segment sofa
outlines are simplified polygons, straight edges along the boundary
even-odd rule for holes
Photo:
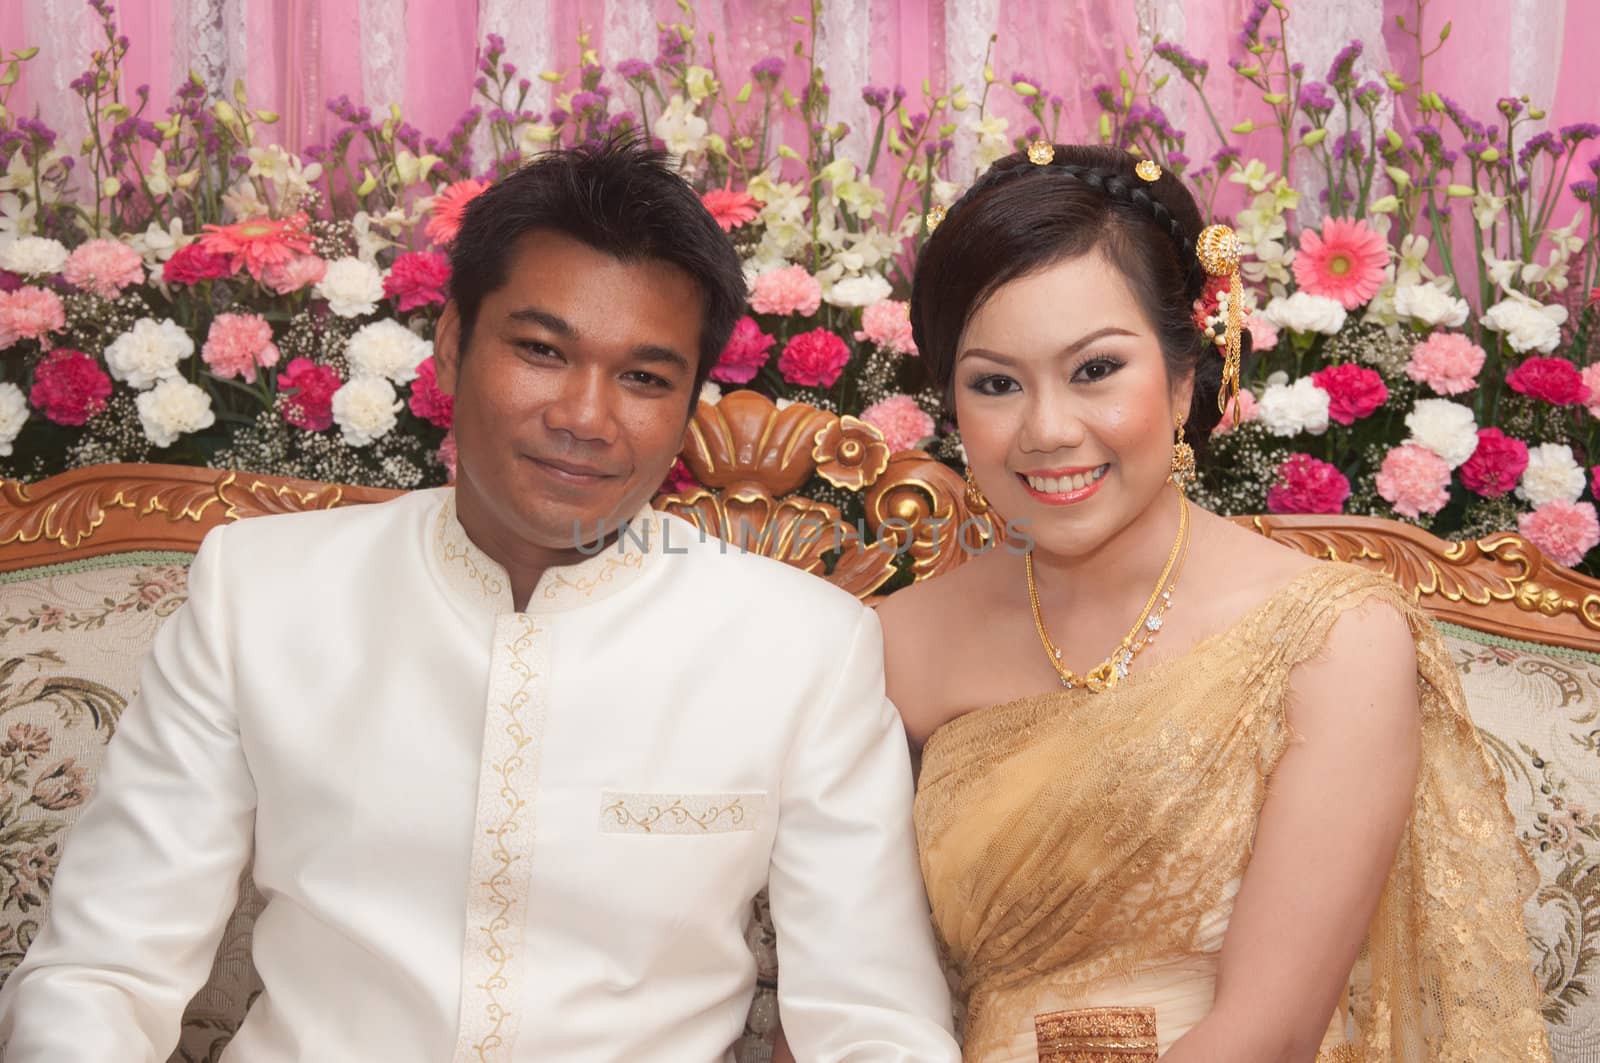
[[[223,522],[293,511],[379,502],[393,492],[187,467],[125,465],[86,468],[33,484],[0,482],[0,982],[16,966],[47,915],[53,872],[121,713],[134,693],[138,665],[157,628],[185,599],[186,567],[206,530]],[[1357,517],[1259,516],[1237,519],[1256,531],[1314,555],[1364,565],[1392,576],[1436,619],[1457,662],[1474,720],[1503,772],[1519,840],[1539,867],[1541,887],[1528,906],[1529,960],[1544,991],[1544,1012],[1558,1061],[1600,1060],[1600,583],[1559,567],[1514,533],[1451,545],[1406,524]],[[753,392],[736,392],[696,412],[682,458],[702,487],[658,498],[657,504],[721,536],[810,571],[868,599],[905,580],[930,578],[953,567],[997,535],[983,514],[969,511],[959,475],[921,451],[891,453],[874,427],[799,403],[780,410]],[[250,960],[250,929],[261,905],[247,870],[209,981],[189,1005],[174,1061],[215,1061],[259,988]],[[760,971],[759,990],[737,1054],[742,1063],[768,1058],[777,959],[759,897],[748,934]],[[857,494],[878,537],[841,523],[837,501]]]

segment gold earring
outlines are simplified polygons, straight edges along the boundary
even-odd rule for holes
[[[1176,416],[1176,441],[1173,447],[1169,480],[1182,492],[1196,477],[1196,460],[1194,450],[1184,438],[1185,415],[1180,411]]]
[[[964,494],[967,507],[975,514],[982,514],[987,512],[989,508],[989,502],[978,487],[970,467],[966,470],[965,479],[966,486]]]

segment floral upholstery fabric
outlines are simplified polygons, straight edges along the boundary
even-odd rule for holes
[[[1456,661],[1476,725],[1505,775],[1508,802],[1517,822],[1519,837],[1540,871],[1541,886],[1526,910],[1534,966],[1544,990],[1544,1012],[1556,1061],[1590,1061],[1600,1057],[1600,660],[1590,655],[1520,643],[1449,626],[1445,638]]]

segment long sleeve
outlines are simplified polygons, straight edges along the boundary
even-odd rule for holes
[[[802,727],[785,768],[769,888],[779,953],[779,1004],[782,1026],[797,1058],[808,1063],[914,1061],[959,1061],[960,1051],[950,1033],[951,1011],[948,989],[939,964],[915,849],[911,806],[913,790],[906,739],[898,715],[885,696],[881,630],[871,610],[862,613],[831,697]]]
[[[232,695],[232,663],[222,588],[222,528],[205,539],[190,569],[190,601],[160,628],[140,675],[140,694],[125,711],[106,755],[95,795],[68,838],[57,873],[48,923],[0,994],[0,1040],[9,1063],[100,1063],[107,1060],[165,1060],[177,1042],[182,1011],[205,979],[236,895],[237,880],[251,850],[255,787],[243,754]]]

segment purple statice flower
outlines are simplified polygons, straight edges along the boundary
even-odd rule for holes
[[[1298,92],[1297,103],[1300,109],[1315,114],[1327,114],[1335,108],[1335,102],[1329,94],[1325,85],[1317,80],[1304,83]]]
[[[520,94],[526,96],[532,88],[532,81],[525,77],[518,80],[518,89]]]
[[[1552,133],[1547,131],[1531,137],[1518,152],[1517,159],[1519,167],[1526,169],[1540,152],[1548,154],[1553,158],[1558,158],[1566,151],[1563,143]]]
[[[1386,90],[1384,85],[1377,81],[1367,81],[1360,86],[1356,93],[1356,101],[1358,106],[1368,111],[1375,109],[1383,99]]]
[[[1112,111],[1120,110],[1117,93],[1110,84],[1099,82],[1092,87],[1091,91],[1100,107],[1105,110]]]
[[[686,44],[676,30],[666,29],[660,32],[658,36],[658,51],[657,66],[668,65],[682,60],[686,54]]]
[[[1574,145],[1590,139],[1600,138],[1600,125],[1592,122],[1581,122],[1561,126],[1558,133],[1564,142]]]
[[[637,118],[631,110],[623,110],[607,117],[602,123],[600,127],[601,132],[607,137],[620,130],[634,128],[637,124]]]
[[[1271,8],[1271,0],[1255,0],[1246,16],[1238,39],[1242,47],[1248,48],[1259,41],[1260,27],[1268,12]]]
[[[1225,144],[1214,153],[1210,161],[1219,174],[1238,162],[1242,154],[1242,149],[1237,146]]]
[[[1471,139],[1484,139],[1488,137],[1488,127],[1471,117],[1458,103],[1448,96],[1440,96],[1445,113],[1465,137]]]
[[[1187,167],[1191,160],[1187,155],[1181,152],[1174,151],[1167,154],[1167,162],[1170,168],[1181,171]]]
[[[570,120],[571,116],[567,111],[560,108],[555,108],[550,114],[550,120],[553,125],[559,126],[564,124]]]
[[[1355,131],[1350,131],[1336,138],[1334,142],[1334,158],[1341,160],[1348,158],[1358,161],[1365,157],[1365,145],[1360,134]]]
[[[1185,50],[1181,45],[1171,42],[1159,42],[1154,49],[1155,54],[1176,68],[1184,78],[1195,81],[1203,80],[1209,69],[1209,62]]]
[[[893,103],[897,105],[906,98],[908,93],[904,86],[900,84],[896,84],[893,90],[892,97]]]
[[[597,93],[584,91],[574,94],[571,99],[570,104],[573,115],[584,115],[591,111],[603,111],[606,103],[605,98]]]
[[[863,88],[861,95],[863,100],[868,106],[878,110],[883,110],[888,106],[889,92],[887,88],[868,85]]]
[[[750,70],[751,76],[758,82],[769,84],[776,83],[783,75],[785,68],[785,63],[782,58],[775,56],[768,56],[753,64]]]
[[[1521,114],[1524,109],[1524,105],[1517,97],[1500,97],[1495,104],[1498,111],[1509,119],[1514,118]]]
[[[1587,163],[1588,168],[1595,174],[1597,178],[1600,178],[1600,155],[1597,155]]]
[[[626,80],[635,80],[647,76],[651,70],[650,64],[637,58],[629,58],[621,61],[616,65],[615,70],[617,74]]]
[[[1354,90],[1356,84],[1354,70],[1354,63],[1363,54],[1364,46],[1362,40],[1354,40],[1338,53],[1331,64],[1325,80],[1338,92],[1349,92]]]
[[[1024,138],[1030,142],[1041,137],[1043,132],[1042,128],[1038,125],[1031,125],[1024,131]]]
[[[1581,202],[1594,205],[1600,200],[1600,181],[1594,180],[1580,180],[1569,185],[1569,190],[1573,196]]]
[[[94,91],[96,84],[96,74],[92,71],[86,71],[69,83],[69,87],[77,93],[86,93]]]

